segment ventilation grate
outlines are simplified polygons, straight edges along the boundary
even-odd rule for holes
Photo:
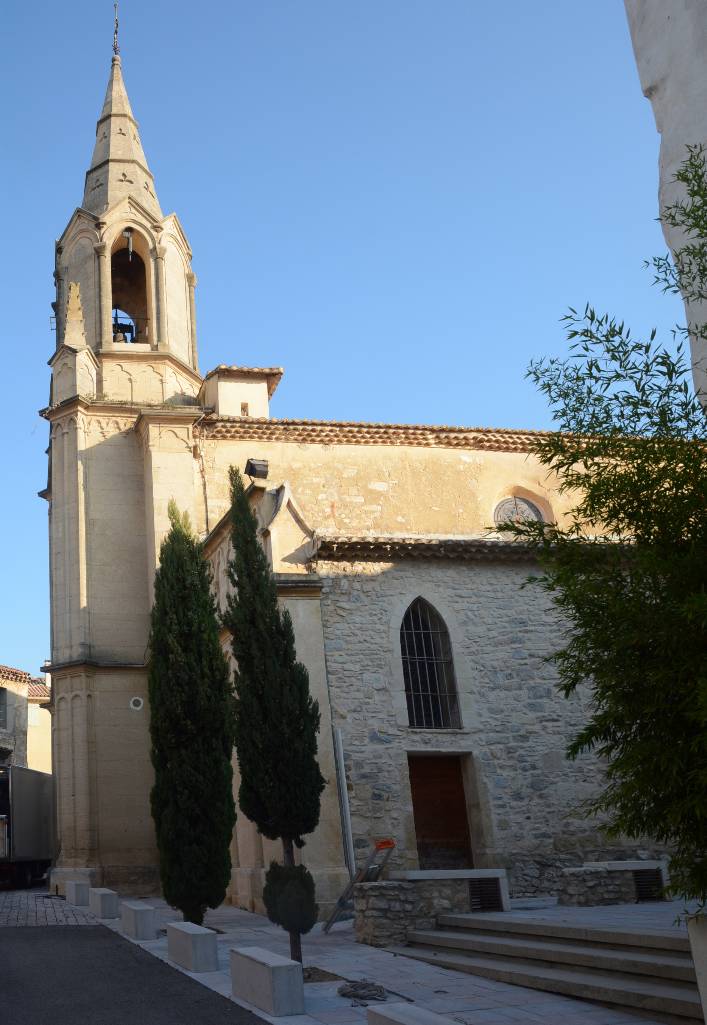
[[[661,901],[663,898],[663,883],[661,869],[641,869],[633,871],[633,875],[637,902],[642,902]]]
[[[470,908],[471,912],[491,912],[503,910],[499,877],[494,877],[474,879],[469,880]]]

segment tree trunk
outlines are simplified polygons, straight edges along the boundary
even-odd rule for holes
[[[291,959],[302,964],[301,934],[296,932],[289,932],[290,948]],[[294,851],[294,845],[292,839],[282,839],[283,849],[283,861],[285,866],[295,866]]]
[[[203,924],[205,913],[205,908],[198,905],[191,905],[180,908],[182,909],[184,921],[199,925]]]

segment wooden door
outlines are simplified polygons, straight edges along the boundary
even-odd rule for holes
[[[463,781],[461,756],[441,755],[410,755],[408,757],[409,772],[420,869],[457,869],[473,867],[467,808]]]

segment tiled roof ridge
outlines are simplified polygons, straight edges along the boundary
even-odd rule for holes
[[[220,438],[235,437],[278,437],[285,440],[377,444],[389,442],[400,444],[410,443],[423,446],[486,448],[509,451],[529,451],[534,440],[548,436],[553,432],[508,428],[490,428],[438,425],[402,424],[369,422],[237,417],[209,415],[199,425],[196,431],[206,437]]]
[[[51,695],[50,689],[42,679],[38,678],[32,678],[29,684],[28,697],[33,698],[43,698],[48,699]]]
[[[18,682],[25,682],[29,683],[37,678],[32,678],[29,672],[17,668],[4,665],[0,665],[0,679],[5,679],[14,680]]]
[[[499,538],[467,537],[432,537],[424,535],[320,535],[317,540],[317,558],[325,560],[349,559],[392,556],[404,556],[420,558],[460,558],[481,561],[485,560],[530,561],[536,557],[529,546],[521,542]]]

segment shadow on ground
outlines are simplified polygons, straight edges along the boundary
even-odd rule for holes
[[[58,926],[42,928],[22,927],[0,930],[0,1021],[5,1025],[140,1025],[261,1025],[261,1019],[160,961],[103,926]]]

